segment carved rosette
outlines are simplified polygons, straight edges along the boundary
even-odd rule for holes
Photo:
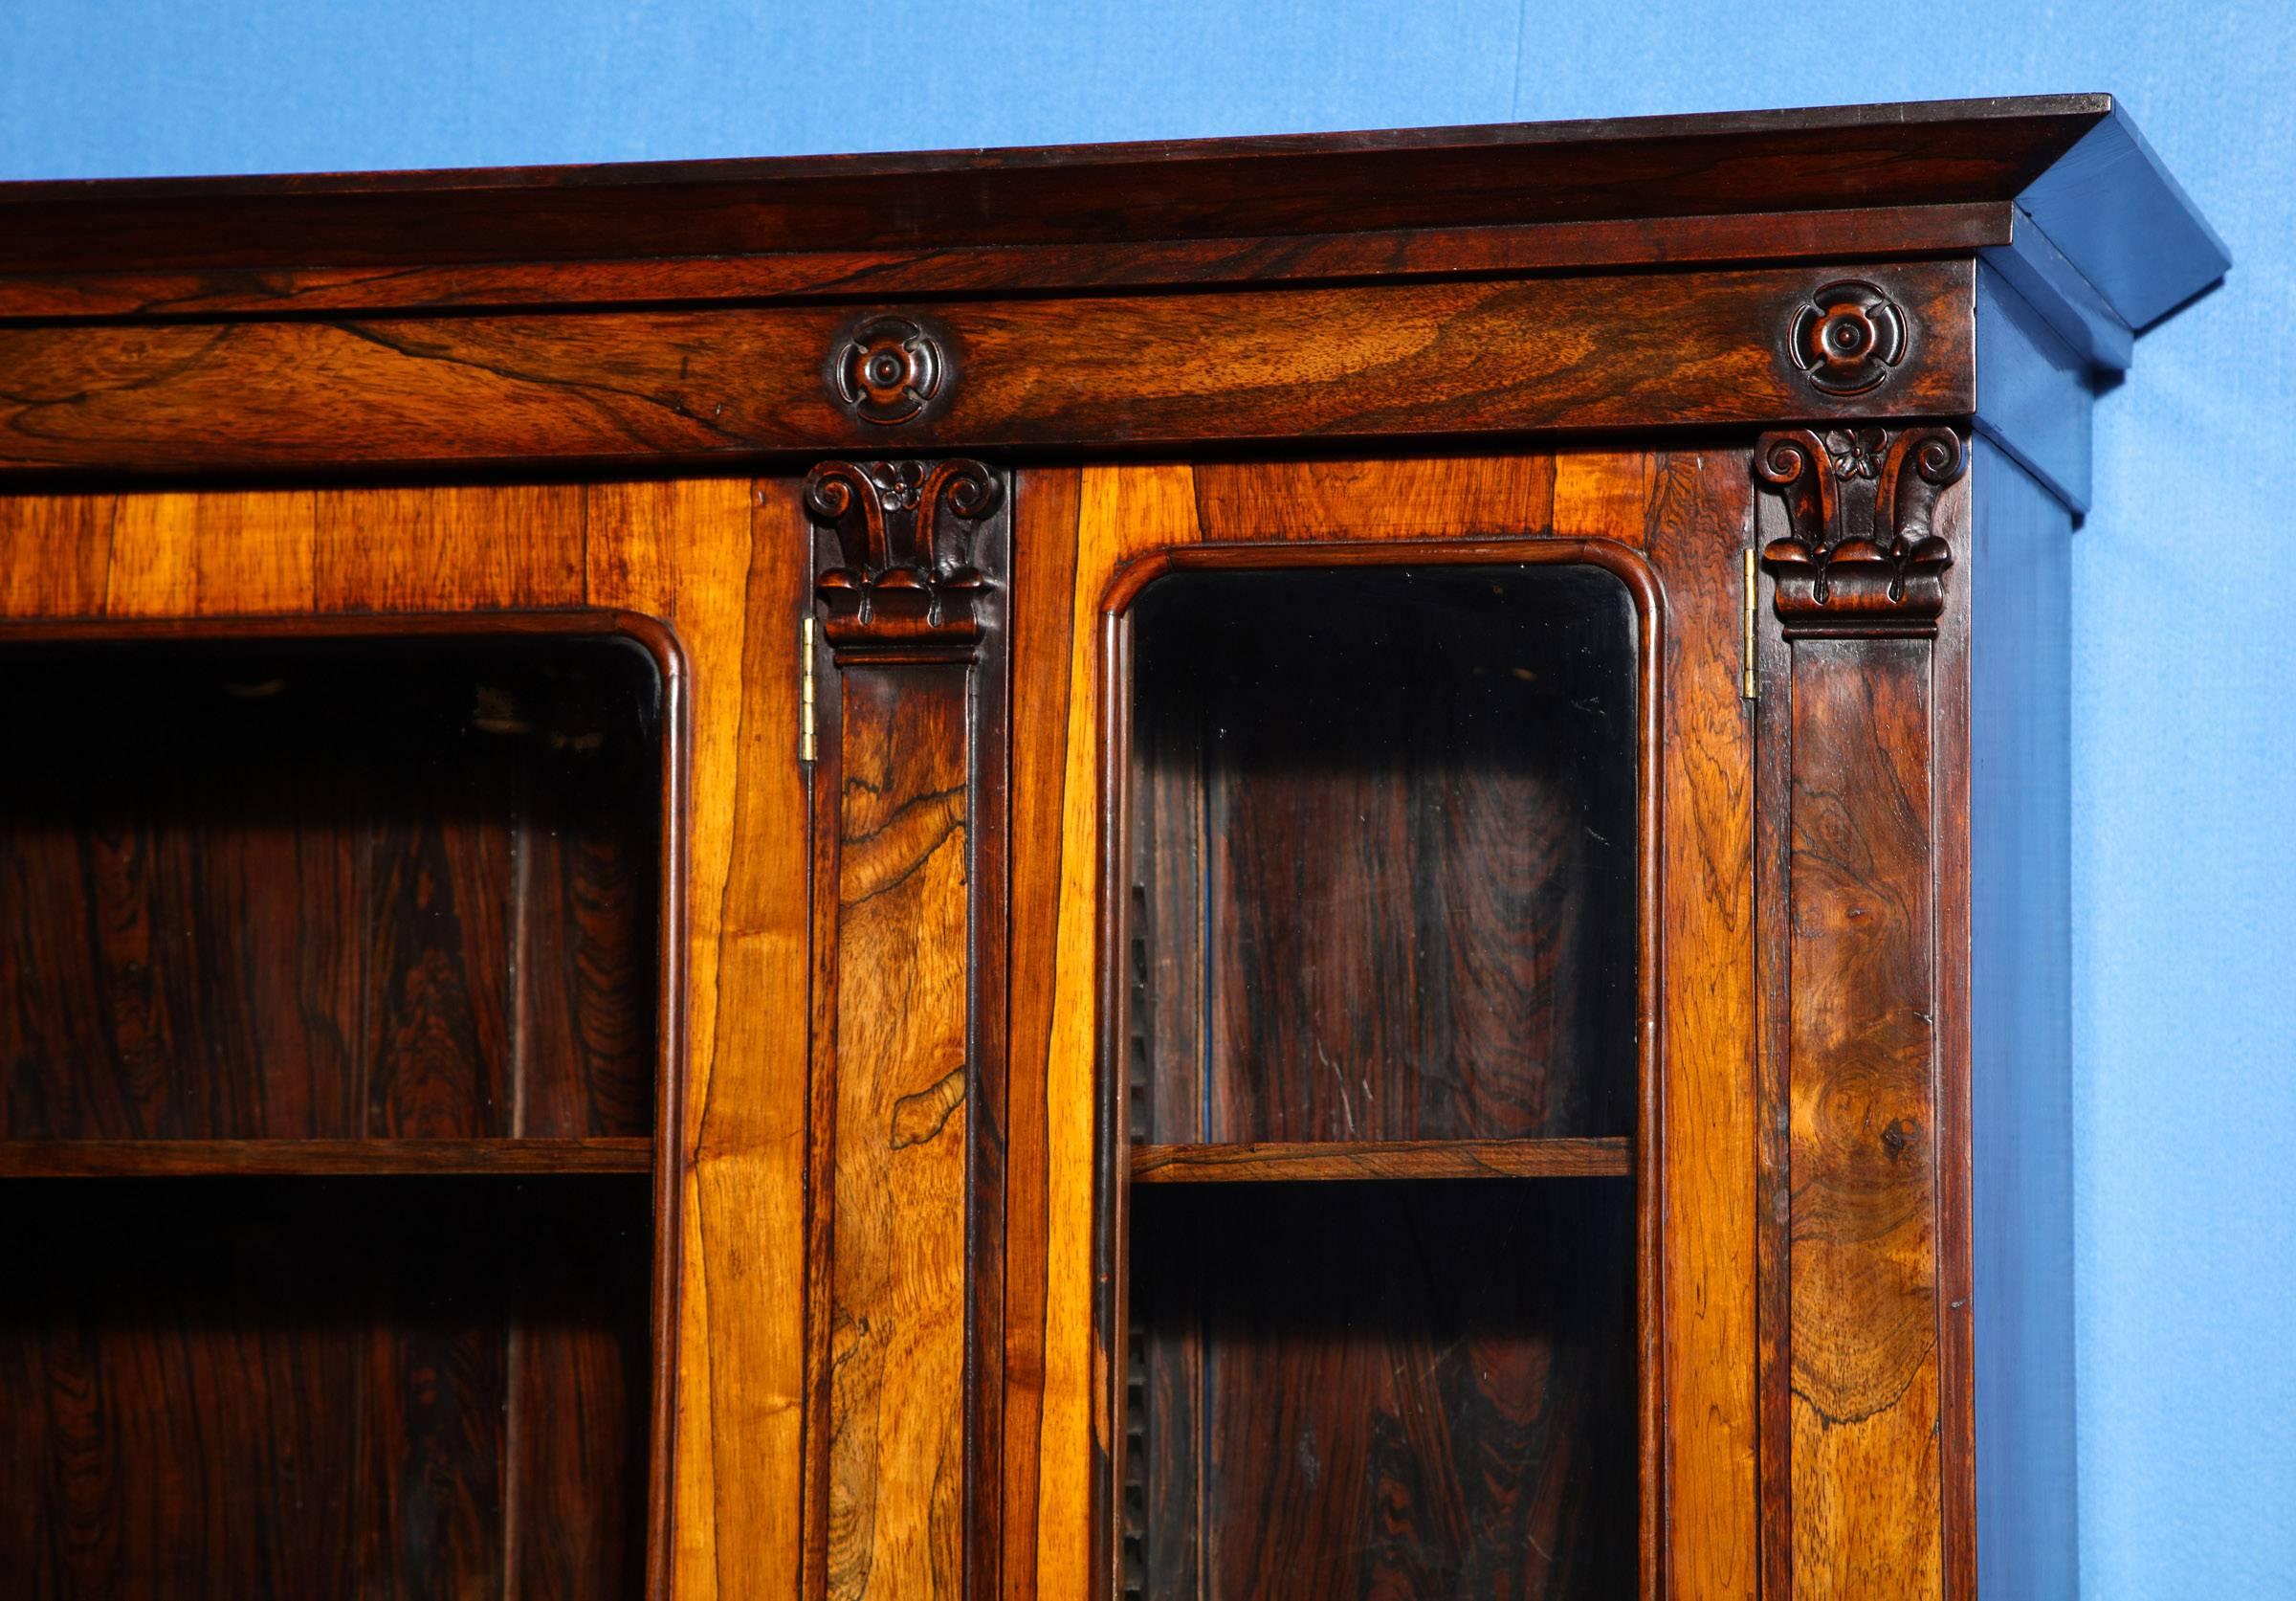
[[[1791,358],[1812,388],[1828,396],[1859,395],[1879,387],[1903,362],[1910,342],[1905,311],[1876,285],[1861,280],[1842,280],[1820,287],[1797,311],[1790,337]]]
[[[1003,479],[978,460],[958,458],[936,461],[835,461],[817,466],[806,480],[803,500],[817,532],[834,540],[836,554],[816,578],[816,596],[826,609],[825,634],[833,649],[850,654],[966,656],[982,636],[989,580],[973,559],[980,529],[1005,504]]]
[[[857,421],[887,426],[916,421],[945,407],[954,376],[945,340],[917,319],[878,313],[847,327],[832,344],[824,376],[833,395]]]
[[[1932,527],[1940,497],[1967,469],[1967,450],[1959,434],[1946,426],[1920,426],[1892,433],[1878,426],[1849,426],[1829,431],[1793,430],[1764,434],[1757,442],[1753,464],[1758,482],[1781,496],[1791,531],[1764,546],[1763,559],[1776,579],[1776,610],[1793,634],[1932,634],[1944,606],[1943,575],[1953,563],[1952,550]]]

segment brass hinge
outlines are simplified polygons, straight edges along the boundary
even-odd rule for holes
[[[816,663],[816,617],[809,612],[802,619],[800,633],[800,678],[798,757],[801,764],[813,764],[817,757],[816,703],[817,691]]]
[[[1756,660],[1757,571],[1756,551],[1750,545],[1743,551],[1742,618],[1743,622],[1743,667],[1741,692],[1743,700],[1751,702],[1759,699],[1755,666]]]

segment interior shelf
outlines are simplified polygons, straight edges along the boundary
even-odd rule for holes
[[[1130,1158],[1135,1185],[1282,1181],[1414,1180],[1561,1177],[1628,1177],[1633,1172],[1630,1142],[1626,1137],[1559,1138],[1512,1140],[1287,1142],[1135,1145]]]
[[[641,1137],[473,1139],[87,1140],[0,1140],[0,1177],[316,1176],[611,1173],[651,1171],[653,1141]]]

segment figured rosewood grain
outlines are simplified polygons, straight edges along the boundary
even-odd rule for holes
[[[171,269],[0,275],[0,316],[46,320],[200,315],[501,309],[841,296],[891,297],[1320,281],[1631,267],[1659,258],[1678,267],[2002,252],[2035,235],[2012,201],[1991,200],[1887,208],[1859,206],[1740,213],[1210,238],[868,251],[819,251],[665,258],[433,263],[378,275],[367,269],[336,267]]]
[[[107,540],[98,541],[105,559],[103,602],[99,610],[113,617],[223,616],[308,613],[319,602],[320,587],[319,495],[307,489],[133,495],[117,498]]]
[[[809,964],[807,844],[809,821],[803,769],[795,763],[798,617],[810,603],[811,574],[797,480],[665,480],[590,485],[580,523],[589,601],[659,617],[673,630],[685,667],[691,745],[682,871],[667,887],[687,929],[676,969],[685,1070],[681,1124],[672,1131],[657,1197],[660,1345],[678,1354],[657,1368],[653,1545],[647,1594],[691,1600],[796,1591],[801,1551],[801,1458],[806,1267],[805,1209]],[[516,540],[518,530],[497,522],[492,536]]]
[[[514,1596],[642,1595],[650,1544],[649,1404],[652,1383],[646,1345],[620,1327],[605,1326],[581,1312],[594,1281],[586,1264],[576,1261],[545,1281],[513,1315],[506,1353],[505,1475],[514,1508],[506,1532],[505,1592]],[[630,1515],[601,1516],[588,1485],[610,1479],[632,1504]],[[634,1204],[623,1213],[631,1235],[643,1241],[648,1233]],[[622,1282],[636,1296],[644,1282],[632,1272]],[[619,1397],[618,1406],[589,1404],[591,1398]]]
[[[0,615],[65,617],[97,613],[102,609],[118,504],[112,495],[0,496]]]
[[[796,1479],[746,1471],[796,1438],[800,1306],[786,1291],[802,1275],[802,1077],[779,1040],[804,1048],[803,967],[785,953],[804,948],[803,812],[784,803],[800,792],[776,721],[793,723],[794,685],[785,650],[807,584],[793,482],[771,527],[770,554],[752,560],[748,529],[782,485],[718,480],[567,486],[489,485],[0,498],[0,595],[15,639],[55,634],[31,618],[114,616],[152,638],[212,631],[200,617],[227,618],[230,633],[286,639],[314,631],[365,638],[634,634],[656,643],[666,683],[681,651],[700,666],[696,741],[704,802],[692,807],[692,890],[674,849],[661,889],[671,924],[691,921],[694,941],[662,940],[649,991],[689,998],[662,1015],[662,1104],[686,1107],[684,1139],[664,1142],[653,1212],[660,1234],[654,1315],[653,1557],[689,1595],[707,1595],[721,1552],[731,1571],[795,1571]],[[661,815],[685,818],[679,747],[668,742]],[[680,1102],[681,1035],[691,1024],[698,1042],[696,1097]],[[679,1345],[716,1352],[736,1377],[713,1386],[708,1361],[674,1362]],[[677,644],[638,616],[528,607],[579,608],[589,601],[671,621]],[[797,1006],[760,1003],[794,982]],[[315,602],[325,616],[315,625],[295,615]],[[681,1511],[670,1513],[672,1460]],[[673,1433],[695,1445],[673,1458]],[[714,1473],[719,1456],[744,1471]],[[679,975],[692,953],[692,988]]]
[[[1633,1125],[1636,1051],[1637,649],[1632,599],[1607,572],[1547,567],[1180,574],[1150,587],[1132,610],[1136,762],[1147,767],[1131,796],[1135,878],[1157,923],[1141,962],[1151,1071],[1179,1063],[1192,1101],[1153,1085],[1134,1137],[1163,1143],[1448,1139],[1623,1134]]]
[[[0,189],[0,280],[11,280],[0,315],[284,308],[299,305],[462,303],[543,296],[570,301],[820,291],[889,294],[923,277],[939,287],[1058,286],[1178,259],[1195,277],[1331,276],[1336,271],[1467,270],[1486,232],[1615,233],[1636,261],[1690,259],[1704,232],[1740,223],[1749,248],[1788,249],[1805,212],[1886,220],[1899,252],[1946,247],[1905,240],[1906,213],[1952,209],[2006,233],[2013,199],[2113,108],[2107,96],[2071,97],[1045,149],[351,176],[11,185]],[[1370,255],[1333,259],[1329,240],[1367,234]]]
[[[1669,626],[1663,677],[1660,971],[1656,976],[1663,1071],[1650,1111],[1664,1122],[1663,1210],[1644,1247],[1660,1255],[1656,1306],[1644,1308],[1645,1334],[1655,1326],[1663,1343],[1645,1382],[1663,1404],[1664,1431],[1648,1442],[1664,1476],[1663,1523],[1646,1499],[1645,1562],[1663,1565],[1664,1594],[1684,1601],[1756,1593],[1759,1520],[1783,1508],[1756,1494],[1758,1395],[1755,1383],[1757,1190],[1752,865],[1754,724],[1740,697],[1740,555],[1752,539],[1752,482],[1739,451],[1683,451],[1651,457],[1643,545],[1666,590]]]
[[[823,949],[831,954],[813,1088],[813,1207],[808,1477],[807,1595],[956,1595],[996,1572],[995,1540],[968,1539],[984,1475],[997,1474],[1001,1387],[972,1381],[975,1344],[1001,1341],[1003,1032],[977,1019],[1003,983],[997,938],[976,943],[976,930],[1002,918],[1001,899],[1003,737],[976,735],[975,719],[1002,707],[1002,671],[982,661],[1005,581],[1005,481],[976,461],[826,462],[808,474],[804,494],[835,685],[823,717],[828,746],[816,789],[834,796],[835,834],[816,839],[815,870],[836,892],[815,901]],[[982,1107],[979,1049],[999,1057],[984,1078],[996,1101]],[[987,812],[988,849],[976,837],[975,812]]]
[[[1631,1140],[1621,1138],[1552,1138],[1518,1140],[1369,1141],[1134,1145],[1130,1167],[1132,1184],[1189,1184],[1235,1182],[1631,1176]]]
[[[648,1237],[642,1177],[541,1180],[211,1180],[10,1186],[0,1204],[22,1286],[0,1305],[0,1377],[11,1401],[0,1413],[0,1588],[28,1598],[539,1593],[605,1599],[636,1593],[644,1562]]]
[[[1922,640],[1817,640],[1792,645],[1789,814],[1773,825],[1788,830],[1787,1054],[1789,1214],[1787,1219],[1793,1587],[1800,1601],[1838,1597],[1935,1597],[1942,1587],[1935,987],[1931,816],[1930,646]]]
[[[1121,1584],[1132,1473],[1109,1474],[1097,1510],[1083,1490],[1129,1435],[1128,1331],[1094,1325],[1095,1236],[1107,1250],[1108,1190],[1093,1230],[1093,1138],[1103,1108],[1092,1069],[1097,1007],[1131,985],[1125,963],[1096,961],[1102,920],[1093,861],[1105,850],[1101,762],[1112,677],[1093,625],[1177,564],[1293,568],[1408,561],[1413,542],[1441,541],[1447,560],[1490,564],[1539,556],[1603,565],[1640,584],[1633,550],[1650,544],[1696,602],[1687,615],[1717,614],[1721,651],[1736,636],[1735,560],[1751,492],[1742,453],[1674,457],[1576,451],[1563,456],[1086,468],[1073,510],[1051,504],[1024,544],[1020,579],[1071,601],[1061,621],[1023,605],[1015,673],[1023,709],[1016,725],[1016,795],[1042,795],[1015,812],[1015,866],[1025,879],[1058,878],[1057,916],[1015,918],[1015,1029],[1046,1029],[1044,1051],[1016,1051],[1014,1106],[1047,1105],[1041,1345],[1008,1345],[1014,1412],[1038,1427],[1034,1472],[1008,1455],[1007,1515],[1035,1529],[1033,1561],[1007,1544],[1007,1594],[1086,1593]],[[1711,1082],[1686,1064],[1679,1093],[1705,1112],[1659,1143],[1655,1059],[1643,1095],[1652,1182],[1638,1186],[1636,1228],[1655,1240],[1660,1193],[1693,1215],[1721,1264],[1707,1282],[1689,1265],[1665,1282],[1700,1298],[1701,1329],[1715,1346],[1676,1369],[1661,1347],[1656,1250],[1645,1243],[1641,1311],[1623,1336],[1642,1369],[1643,1591],[1659,1582],[1663,1496],[1657,1425],[1673,1406],[1674,1459],[1698,1479],[1695,1516],[1675,1531],[1664,1553],[1684,1595],[1701,1594],[1705,1575],[1752,1579],[1752,1319],[1729,1320],[1750,1264],[1730,1262],[1734,1241],[1752,1245],[1751,1189],[1731,1157],[1753,1114],[1728,1073]],[[1643,798],[1652,840],[1669,828],[1667,899],[1703,913],[1713,936],[1666,987],[1665,1031],[1649,998],[1656,1057],[1681,1048],[1687,1061],[1746,1059],[1745,1017],[1729,1003],[1732,973],[1745,987],[1746,937],[1728,928],[1746,887],[1701,840],[1745,798],[1746,728],[1732,649],[1726,663],[1689,655],[1682,692],[1645,696],[1645,708],[1666,707],[1664,744],[1683,810],[1661,812],[1656,788]],[[1036,1269],[1017,1234],[1006,1267],[1020,1296]],[[1016,1196],[1025,1164],[1017,1123],[1012,1169]],[[1030,718],[1027,705],[1066,706],[1066,717]],[[1104,1518],[1106,1540],[1096,1561],[1090,1537]],[[1007,1330],[1036,1333],[1017,1313]],[[1109,1065],[1123,1072],[1122,1037]]]
[[[1904,306],[1922,338],[1883,389],[1842,400],[1814,393],[1776,347],[1776,325],[1837,273],[1812,268],[1667,275],[1605,275],[1152,297],[986,300],[928,306],[963,346],[965,379],[944,413],[891,428],[854,419],[822,387],[819,365],[845,320],[832,306],[190,324],[0,328],[0,469],[93,469],[182,475],[268,468],[550,460],[698,464],[796,451],[980,450],[1321,436],[1331,438],[1633,428],[1661,413],[1672,424],[1757,425],[1778,417],[1967,412],[1975,268],[1965,260],[1854,266]]]
[[[1055,1055],[1057,976],[1062,967],[1061,922],[1068,863],[1063,830],[1072,764],[1069,717],[1081,471],[1072,469],[1029,469],[1015,476],[1011,620],[1009,1043],[1004,1164],[1003,1348],[979,1352],[1001,1394],[1001,1481],[988,1487],[980,1517],[995,1523],[1001,1576],[984,1593],[1001,1601],[1026,1601],[1085,1580],[1082,1561],[1067,1567],[1040,1557],[1040,1532],[1063,1554],[1084,1544],[1085,1516],[1071,1512],[1081,1455],[1048,1404],[1065,1402],[1071,1412],[1090,1391],[1090,1376],[1051,1366],[1077,1353],[1053,1322],[1056,1305],[1075,1299],[1076,1286],[1053,1279],[1069,1266],[1052,1252],[1055,1222],[1073,1231],[1074,1215],[1055,1216],[1050,1151],[1056,1138],[1071,1159],[1089,1164],[1092,1147],[1089,1100],[1082,1131]],[[1047,1501],[1053,1512],[1049,1529],[1039,1519]],[[1048,1397],[1057,1379],[1064,1393]]]
[[[1947,1601],[2027,1589],[2045,1601],[2052,1583],[2067,1589],[2057,1554],[2075,1544],[2073,1490],[2043,1466],[2046,1502],[2020,1501],[2018,1428],[1993,1408],[2070,1411],[2071,1377],[2049,1351],[2004,1337],[1991,1322],[1981,1342],[1977,1309],[2007,1323],[2064,1292],[2071,1270],[2050,1228],[2050,1200],[2062,1232],[2069,1201],[2053,1183],[2046,1111],[2020,1121],[1979,1095],[2023,1093],[2024,1085],[1980,1075],[1998,1050],[1992,1032],[2005,992],[2064,1042],[2070,1010],[2049,996],[2065,979],[2066,943],[2048,934],[2046,883],[2066,866],[2048,837],[2062,841],[2068,814],[2051,799],[2065,755],[2062,681],[2064,589],[2035,580],[2064,576],[2072,524],[2064,508],[1983,443],[1972,449],[2010,482],[1988,479],[1980,500],[1966,478],[1946,490],[1934,514],[1938,535],[1972,557],[1939,628],[1932,667],[1932,860],[1936,925],[1934,1021],[1941,1557]],[[2008,1229],[2054,1258],[2050,1268],[2020,1276],[2022,1305],[1978,1286],[1978,1262],[1998,1273],[1978,1228]],[[1996,1160],[2002,1142],[2014,1144],[2016,1171],[2038,1190],[2034,1207],[2002,1207],[1979,1153]],[[2038,1383],[1976,1373],[1980,1354],[2038,1365],[2048,1378]],[[2038,765],[1999,760],[2001,697],[2013,700],[2019,754]],[[2020,901],[2017,956],[1997,958],[2002,905]],[[2054,819],[2034,833],[1992,809],[2008,788],[2029,816]],[[2036,1041],[2018,1067],[2046,1080],[2049,1051]],[[2020,491],[2044,507],[2011,537],[1994,538],[2020,519]],[[2021,602],[2005,646],[1976,621],[2002,618]],[[2039,1314],[2055,1340],[2069,1336],[2068,1316]],[[2050,1464],[2063,1459],[2046,1442],[2024,1453]],[[2036,1585],[2017,1580],[2020,1565],[2047,1575]],[[2035,565],[1999,590],[2005,567]],[[2008,651],[2017,663],[1998,678]],[[1985,1440],[1980,1496],[1979,1434]]]
[[[201,643],[0,644],[0,662],[42,692],[27,698],[11,730],[18,767],[0,790],[0,868],[10,884],[0,954],[24,1003],[0,1020],[0,1138],[18,1139],[466,1139],[643,1135],[653,1123],[660,758],[645,722],[660,691],[641,652],[593,643],[522,648],[439,640],[388,644]]]
[[[657,1056],[658,856],[598,826],[599,788],[574,793],[539,786],[528,792],[516,865],[524,898],[518,911],[531,939],[536,928],[559,929],[572,959],[553,960],[553,952],[531,953],[514,976],[519,1026],[513,1128],[519,1137],[577,1138],[594,1131],[651,1128],[654,1119],[651,1075],[622,1064],[650,1065]]]
[[[1632,1592],[1637,1566],[1636,1406],[1633,1376],[1632,1190],[1601,1183],[1178,1188],[1142,1195],[1134,1205],[1133,1303],[1144,1342],[1146,1506],[1139,1595],[1290,1598],[1623,1595]]]
[[[32,1140],[0,1140],[0,1177],[129,1177],[169,1175],[307,1175],[648,1172],[653,1165],[651,1137],[485,1139]]]
[[[952,665],[847,668],[840,672],[834,1076],[829,1081],[828,1371],[825,1595],[842,1601],[867,1596],[954,1596],[961,1590],[969,1072],[966,1059],[966,666]]]

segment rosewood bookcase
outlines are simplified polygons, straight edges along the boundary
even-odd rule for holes
[[[1153,145],[505,171],[0,186],[0,661],[14,688],[0,789],[0,1593],[28,1597],[1268,1598],[2043,1598],[2074,1594],[2067,976],[2067,542],[2087,501],[2091,393],[2228,258],[2119,108],[2094,96]]]

